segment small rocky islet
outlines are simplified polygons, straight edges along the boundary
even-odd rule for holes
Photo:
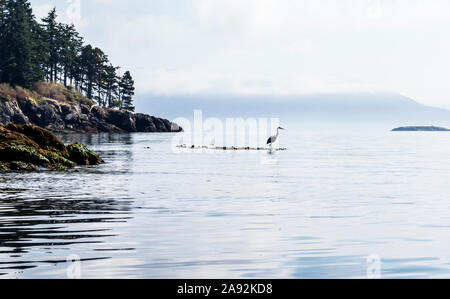
[[[51,132],[34,125],[18,125],[10,123],[4,125],[0,125],[0,172],[17,171],[25,171],[52,170],[63,171],[78,166],[98,165],[105,162],[93,151],[84,145],[78,143],[74,143],[67,146]]]
[[[441,127],[431,126],[405,126],[407,127],[402,127],[396,128],[391,131],[396,132],[440,132],[446,132],[450,131],[449,129]]]

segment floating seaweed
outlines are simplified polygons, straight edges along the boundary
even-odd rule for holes
[[[208,150],[229,151],[271,151],[269,150],[276,151],[287,151],[287,148],[273,148],[273,149],[265,147],[217,147],[199,146],[193,145],[189,146],[185,145],[178,145],[177,148],[184,149],[204,149]]]

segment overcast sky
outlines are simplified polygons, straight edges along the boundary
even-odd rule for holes
[[[139,93],[176,94],[214,93],[265,94],[292,94],[364,91],[386,91],[400,93],[423,103],[450,108],[450,0],[215,0],[39,0],[31,0],[36,16],[41,17],[53,6],[57,7],[62,21],[75,23],[86,41],[105,50],[114,64],[130,69],[134,75]]]

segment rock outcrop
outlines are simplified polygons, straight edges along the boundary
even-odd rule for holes
[[[66,146],[53,134],[49,131],[33,125],[17,125],[10,123],[6,125],[0,125],[0,172],[11,171],[9,170],[20,171],[36,171],[42,168],[54,170],[63,170],[74,167],[77,165],[98,165],[104,162],[97,154],[83,145],[76,143]]]
[[[13,98],[11,99],[0,97],[0,124],[6,124],[10,122],[18,124],[32,124],[49,130],[55,132],[85,132],[89,133],[110,132],[116,133],[129,132],[178,132],[182,130],[178,125],[166,120],[139,113],[135,114],[127,111],[106,108],[86,103],[62,103],[55,100],[47,99],[39,104],[33,102],[26,99]]]

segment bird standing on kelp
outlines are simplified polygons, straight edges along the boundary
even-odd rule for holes
[[[278,127],[277,130],[277,134],[273,136],[270,137],[267,142],[267,145],[270,145],[271,149],[272,149],[273,144],[278,140],[279,135],[279,131],[281,130],[285,130],[284,128],[280,127]]]

